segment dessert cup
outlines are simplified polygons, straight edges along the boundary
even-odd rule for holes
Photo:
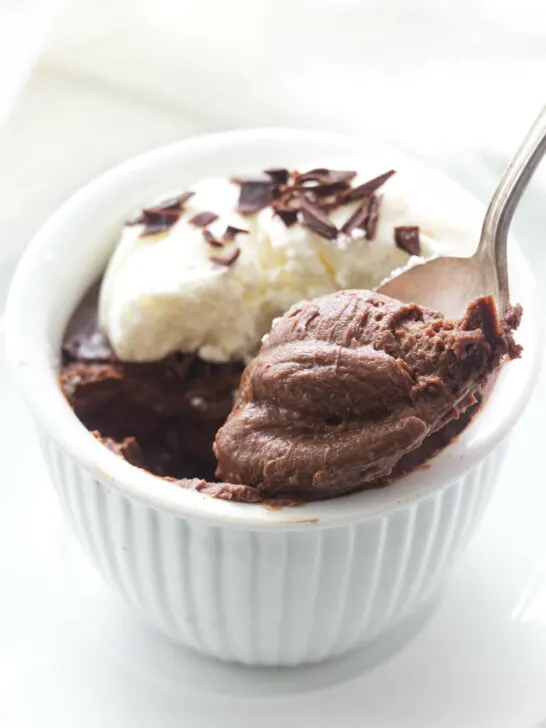
[[[100,275],[113,248],[116,233],[130,212],[150,199],[203,177],[332,157],[384,160],[385,165],[411,170],[434,196],[443,195],[475,223],[477,242],[483,207],[453,181],[369,140],[301,130],[254,130],[203,136],[156,150],[119,166],[82,189],[50,219],[29,246],[14,277],[5,320],[8,351],[12,369],[36,424],[44,457],[67,521],[98,570],[147,620],[175,640],[217,658],[255,665],[297,665],[338,655],[381,636],[433,596],[473,534],[491,494],[509,435],[530,397],[539,364],[539,333],[536,289],[531,270],[516,244],[510,243],[511,300],[523,304],[524,317],[516,338],[524,347],[523,359],[506,364],[496,379],[481,410],[460,436],[427,464],[386,487],[319,502],[274,509],[262,505],[228,502],[183,488],[130,465],[98,442],[76,417],[57,383],[61,342],[65,326],[84,292]]]

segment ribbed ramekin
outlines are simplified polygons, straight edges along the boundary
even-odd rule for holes
[[[6,313],[6,336],[12,368],[35,418],[45,458],[66,518],[98,570],[152,623],[178,641],[218,658],[251,664],[294,665],[335,656],[384,634],[404,616],[412,614],[434,591],[472,535],[490,496],[502,458],[506,437],[529,400],[539,361],[539,334],[535,286],[529,267],[516,246],[511,249],[512,298],[524,304],[525,314],[518,338],[526,350],[523,358],[504,367],[482,411],[457,440],[427,465],[385,488],[327,501],[273,511],[259,505],[230,503],[176,487],[126,463],[98,443],[76,418],[58,387],[59,350],[64,328],[82,293],[98,277],[112,248],[115,231],[129,211],[159,193],[213,173],[226,174],[245,167],[257,168],[328,156],[378,156],[377,144],[349,137],[291,130],[258,130],[207,136],[163,148],[120,166],[77,193],[45,226],[28,248],[14,279]],[[396,165],[408,168],[470,218],[476,219],[476,241],[482,207],[456,184],[396,154]],[[394,155],[384,151],[380,154],[391,167]]]

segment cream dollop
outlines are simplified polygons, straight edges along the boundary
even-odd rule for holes
[[[396,268],[406,265],[410,256],[395,245],[394,227],[419,225],[422,257],[451,253],[468,254],[474,249],[477,238],[476,224],[469,224],[464,210],[450,210],[449,201],[433,199],[421,189],[417,178],[399,173],[388,180],[379,191],[382,197],[377,230],[372,241],[360,235],[341,236],[335,242],[320,236],[298,222],[288,228],[269,206],[250,216],[237,213],[240,186],[225,178],[207,178],[190,187],[193,197],[185,203],[183,215],[164,233],[142,237],[143,225],[125,225],[103,278],[99,309],[100,323],[119,358],[126,361],[155,361],[175,351],[194,352],[207,361],[245,360],[255,354],[274,317],[282,315],[293,303],[347,288],[373,289]],[[219,217],[207,227],[214,238],[221,239],[228,226],[246,230],[221,249],[207,242],[201,229],[190,222],[191,216],[208,210]],[[329,216],[339,229],[359,205],[359,201],[334,209]],[[363,171],[353,184],[365,181],[385,170],[373,169]],[[230,266],[214,261],[219,258],[226,260],[238,256]],[[299,169],[309,169],[318,165],[300,165]]]

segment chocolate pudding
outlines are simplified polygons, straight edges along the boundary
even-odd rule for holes
[[[63,365],[60,379],[63,390],[75,412],[84,425],[102,439],[105,445],[134,464],[142,467],[159,476],[213,478],[216,465],[212,445],[217,431],[225,421],[231,409],[244,365],[239,362],[209,363],[192,354],[174,354],[156,362],[137,363],[119,361],[99,327],[97,320],[98,286],[94,286],[80,304],[66,331],[63,348]]]
[[[432,437],[426,448],[438,449],[447,432],[436,441],[433,434],[455,421],[476,405],[482,389],[503,358],[517,358],[521,353],[511,334],[520,322],[521,308],[511,309],[500,322],[491,296],[478,299],[469,305],[461,319],[453,322],[434,310],[365,291],[343,291],[297,304],[275,323],[259,353],[245,369],[234,409],[216,437],[215,450],[219,465],[217,475],[222,479],[255,487],[263,498],[297,497],[315,500],[375,486],[405,466],[401,458],[416,451]]]
[[[179,485],[230,500],[296,502],[326,498],[382,485],[424,463],[460,433],[477,410],[488,376],[498,367],[502,358],[520,356],[510,332],[518,326],[521,310],[516,306],[499,324],[492,299],[480,299],[470,305],[460,322],[446,321],[441,314],[412,304],[406,305],[369,292],[346,291],[296,305],[274,325],[259,353],[244,370],[243,362],[209,363],[192,354],[173,354],[157,362],[122,362],[116,357],[97,323],[98,286],[94,286],[82,301],[65,332],[61,386],[77,416],[104,445],[135,466],[174,480]]]

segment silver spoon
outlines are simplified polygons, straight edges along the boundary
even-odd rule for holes
[[[407,302],[414,302],[440,311],[450,317],[460,316],[469,302],[482,295],[493,294],[500,314],[504,313],[509,303],[509,287],[507,265],[507,244],[508,232],[514,212],[525,189],[546,151],[546,106],[535,122],[506,170],[491,201],[483,223],[479,245],[474,255],[468,258],[440,257],[416,266],[389,280],[377,289],[379,293]]]

